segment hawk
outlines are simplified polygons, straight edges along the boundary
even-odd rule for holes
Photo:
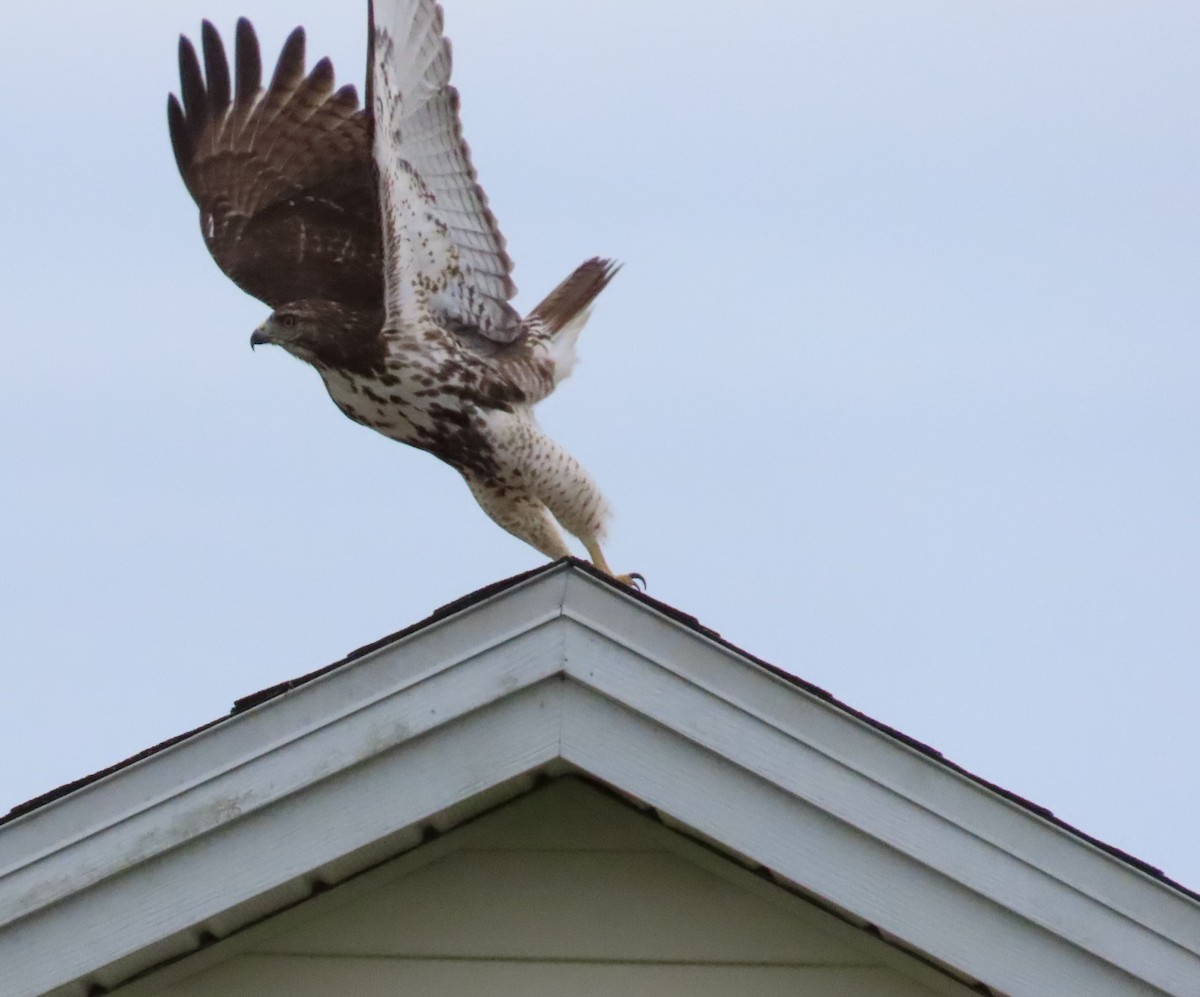
[[[451,58],[440,5],[432,0],[388,0],[378,17],[369,5],[370,45],[366,106],[360,108],[354,86],[335,87],[332,63],[322,58],[306,73],[304,28],[292,31],[264,88],[259,43],[250,21],[238,20],[232,73],[221,37],[209,21],[202,22],[201,57],[186,36],[179,43],[181,94],[168,99],[169,133],[179,171],[198,208],[203,239],[219,267],[235,284],[274,310],[251,335],[251,345],[276,344],[316,369],[336,406],[353,421],[436,456],[460,472],[482,509],[499,525],[552,559],[569,555],[560,527],[580,540],[597,568],[630,585],[639,575],[612,575],[601,549],[608,509],[598,487],[579,463],[540,429],[533,410],[573,369],[577,339],[594,301],[619,268],[606,258],[586,260],[523,319],[513,308],[512,263],[460,131],[458,91],[450,84]]]

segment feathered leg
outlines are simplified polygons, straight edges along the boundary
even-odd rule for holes
[[[515,466],[506,477],[514,492],[535,497],[536,504],[549,512],[562,528],[580,540],[595,566],[605,573],[625,584],[633,585],[640,575],[619,575],[611,570],[601,550],[609,510],[605,499],[591,476],[564,448],[541,432],[535,422],[523,420],[507,427],[507,441],[513,454],[519,456]],[[540,550],[547,551],[538,542],[522,537]],[[518,536],[522,534],[506,526]]]
[[[501,485],[487,485],[467,477],[467,482],[474,496],[482,508],[499,526],[552,559],[568,556],[570,552],[557,527],[553,517],[543,503],[534,496],[525,492],[519,492]]]
[[[553,559],[570,554],[554,521],[583,543],[597,569],[630,586],[642,576],[614,574],[600,550],[609,508],[593,479],[568,452],[542,432],[529,412],[515,416],[509,413],[496,417],[490,427],[500,459],[495,477],[485,483],[467,475],[468,484],[480,505],[497,524]]]
[[[584,468],[558,444],[539,432],[539,459],[533,463],[534,483],[538,496],[563,528],[580,540],[586,549],[593,564],[601,571],[626,585],[635,586],[638,581],[644,585],[644,578],[638,573],[618,574],[610,568],[601,548],[609,512],[608,505],[595,482]]]

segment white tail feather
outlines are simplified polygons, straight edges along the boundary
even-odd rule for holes
[[[547,343],[547,348],[554,365],[554,379],[556,385],[569,376],[574,369],[578,361],[576,346],[580,333],[591,315],[591,308],[587,307],[566,322],[563,326]]]

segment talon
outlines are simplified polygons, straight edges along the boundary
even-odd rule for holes
[[[595,567],[618,582],[641,591],[646,591],[646,579],[639,573],[617,574],[611,570],[596,540],[592,539],[583,539],[584,544]]]

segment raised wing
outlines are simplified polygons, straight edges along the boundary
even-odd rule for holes
[[[250,22],[242,18],[237,24],[234,80],[217,30],[206,20],[202,26],[203,73],[192,42],[181,36],[179,51],[182,104],[171,94],[167,109],[177,167],[199,208],[203,237],[218,266],[241,288],[275,308],[301,298],[323,298],[361,307],[383,307],[381,229],[371,153],[370,123],[351,85],[335,91],[332,65],[324,58],[305,76],[305,35],[299,27],[288,37],[269,85],[262,89],[259,43]]]
[[[460,126],[458,91],[450,85],[451,49],[442,32],[443,12],[435,0],[377,0],[371,7],[370,87],[375,118],[374,155],[378,170],[384,232],[386,303],[389,324],[411,324],[428,315],[451,327],[463,327],[499,343],[513,342],[522,332],[521,319],[509,303],[515,291],[504,241],[478,182]]]

